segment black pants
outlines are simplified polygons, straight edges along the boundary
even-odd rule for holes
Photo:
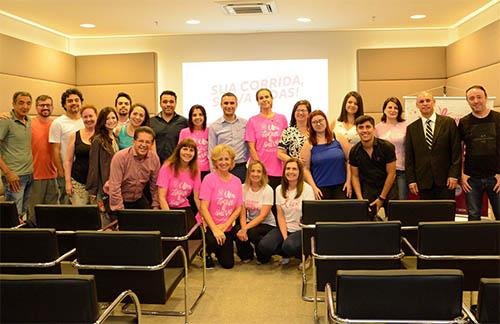
[[[383,184],[379,187],[374,186],[364,183],[362,185],[362,189],[363,197],[368,200],[370,204],[378,198],[381,193],[383,189]],[[393,185],[388,194],[383,204],[384,209],[387,210],[387,205],[389,200],[393,199],[397,199],[397,186]],[[375,220],[377,213],[377,209],[375,205],[370,208],[369,215],[371,220]]]
[[[214,252],[216,256],[219,263],[223,268],[230,269],[234,267],[234,256],[233,243],[235,239],[236,233],[234,227],[231,230],[224,233],[226,237],[224,244],[218,245],[216,240],[211,230],[207,227],[206,238],[207,251],[208,255]]]
[[[347,199],[346,193],[342,190],[344,185],[345,184],[337,184],[339,185],[335,185],[323,187],[319,187],[323,195],[322,199]]]
[[[141,198],[135,201],[129,202],[125,201],[123,202],[124,204],[125,209],[150,209],[151,207],[147,199],[143,196]]]
[[[257,260],[262,263],[268,263],[271,257],[264,255],[256,248],[263,237],[270,231],[275,227],[270,225],[261,223],[247,231],[248,241],[241,241],[236,235],[235,239],[238,257],[243,261],[253,259],[254,255],[254,249],[257,256]],[[239,224],[235,226],[235,234],[242,228]]]
[[[272,176],[268,176],[269,184],[268,182],[269,186],[273,189],[273,206],[272,204],[271,210],[274,216],[275,216],[276,224],[278,224],[277,219],[276,200],[276,189],[281,183],[281,177]]]
[[[240,179],[241,182],[244,183],[246,178],[247,167],[246,166],[246,162],[242,162],[244,163],[239,163],[235,164],[235,167],[229,172],[231,173]]]
[[[454,200],[455,198],[455,192],[454,190],[450,190],[446,187],[442,187],[434,185],[433,186],[433,187],[429,189],[419,189],[419,194],[422,200],[432,200],[449,199]]]

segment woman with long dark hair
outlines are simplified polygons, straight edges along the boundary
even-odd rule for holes
[[[307,124],[307,120],[308,116],[311,111],[311,104],[306,100],[297,101],[292,110],[290,126],[283,131],[278,147],[278,158],[284,162],[286,162],[290,157],[299,158],[300,156],[301,150],[309,135]]]
[[[355,119],[360,116],[364,114],[363,101],[361,96],[358,92],[354,91],[349,91],[345,96],[342,103],[341,112],[336,122],[338,123],[332,122],[330,129],[336,134],[341,136],[345,138],[351,146],[359,142],[360,139],[356,131],[355,123]]]

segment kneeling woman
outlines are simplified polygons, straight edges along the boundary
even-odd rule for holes
[[[278,227],[270,231],[259,243],[258,248],[263,255],[270,257],[275,254],[282,254],[284,257],[282,264],[287,263],[289,257],[301,258],[301,235],[300,222],[302,215],[302,200],[314,200],[314,193],[312,187],[304,182],[303,166],[299,159],[292,158],[287,160],[284,166],[281,185],[276,188],[276,203]]]
[[[206,229],[207,257],[207,267],[213,267],[213,262],[210,254],[215,253],[218,261],[221,266],[228,269],[234,267],[234,259],[233,242],[236,235],[235,231],[232,226],[237,217],[240,215],[242,203],[242,185],[240,180],[229,172],[234,166],[235,152],[231,147],[225,144],[219,144],[212,150],[211,155],[212,163],[214,167],[214,171],[206,176],[202,183],[200,191],[200,213],[208,229]]]
[[[238,255],[243,262],[253,260],[254,252],[252,244],[257,247],[261,239],[270,231],[276,227],[276,223],[275,218],[271,210],[273,203],[273,189],[269,186],[266,169],[261,161],[252,161],[249,165],[247,171],[245,184],[243,186],[243,204],[242,211],[240,215],[240,224],[235,226],[238,228],[236,244]],[[262,255],[258,249],[256,250],[257,260],[261,263],[266,263],[270,260],[269,256]]]
[[[197,161],[197,146],[193,139],[188,138],[181,141],[177,146],[174,152],[166,161],[160,170],[157,182],[160,206],[162,210],[177,209],[182,209],[186,210],[189,228],[195,224],[192,208],[189,203],[188,198],[192,192],[197,211],[199,208],[199,194],[201,183],[201,179]]]

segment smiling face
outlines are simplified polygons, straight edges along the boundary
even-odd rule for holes
[[[284,174],[285,172],[285,176],[289,183],[292,183],[297,182],[299,177],[300,171],[298,164],[294,161],[293,161],[286,163]]]
[[[150,150],[153,143],[154,139],[152,135],[146,132],[141,132],[137,134],[137,138],[135,139],[134,140],[134,147],[135,153],[141,157],[145,157]]]
[[[111,112],[107,115],[106,119],[105,126],[108,131],[113,131],[113,130],[117,125],[117,117],[115,113],[114,112]]]
[[[160,105],[164,114],[167,116],[171,116],[174,114],[176,105],[176,98],[172,95],[164,94],[166,95],[161,96],[160,101]]]
[[[202,129],[203,124],[205,120],[205,117],[201,109],[194,109],[192,115],[192,122],[196,129]]]
[[[263,174],[264,173],[263,170],[262,166],[258,163],[254,164],[253,164],[251,168],[249,173],[251,184],[260,186],[262,180]]]
[[[31,108],[32,104],[32,99],[28,96],[18,95],[13,105],[13,107],[14,113],[18,119],[24,119],[28,114]]]
[[[180,150],[180,158],[183,164],[187,165],[191,162],[195,155],[195,150],[193,147],[187,146],[183,146]]]
[[[131,124],[134,128],[136,128],[141,126],[145,119],[146,113],[143,108],[139,106],[135,106],[131,112],[130,113],[129,120]]]
[[[307,120],[309,113],[309,112],[306,105],[302,104],[300,105],[299,105],[295,111],[294,115],[296,120],[298,123],[307,121]]]
[[[224,96],[221,101],[221,107],[223,111],[224,117],[227,119],[231,119],[234,117],[237,106],[237,98],[233,96]]]
[[[87,129],[94,129],[96,124],[97,119],[97,115],[95,111],[93,109],[89,108],[88,109],[84,109],[82,112],[82,118],[84,125]]]
[[[70,94],[66,99],[64,107],[68,115],[77,115],[79,112],[81,108],[81,101],[79,96],[75,94]]]
[[[323,116],[319,115],[317,115],[312,117],[311,122],[312,127],[316,133],[324,133],[326,129],[327,125],[327,121],[326,120]]]
[[[223,151],[218,157],[215,161],[214,165],[216,169],[220,172],[221,172],[225,173],[230,171],[233,165],[234,161],[231,157],[229,153],[227,151]]]
[[[432,95],[432,94],[424,92],[424,93],[419,94],[416,99],[416,105],[420,112],[422,116],[422,117],[427,118],[431,117],[431,116],[434,112],[435,99]]]
[[[466,97],[468,103],[473,113],[477,115],[482,115],[487,109],[486,102],[487,104],[487,97],[483,91],[481,89],[477,88],[472,88],[467,92]]]
[[[357,132],[360,137],[361,141],[366,143],[372,141],[374,138],[374,134],[375,130],[374,126],[369,122],[371,121],[364,121],[366,122],[357,125],[356,128]]]
[[[393,120],[391,121],[397,120],[397,119],[399,112],[398,107],[394,102],[390,101],[389,101],[385,107],[383,112],[384,112],[387,118],[387,120]]]
[[[347,101],[345,107],[346,111],[348,115],[353,115],[353,116],[357,113],[358,109],[358,105],[357,100],[354,96],[350,96]]]
[[[44,118],[45,118],[49,117],[52,113],[53,109],[53,104],[51,99],[50,98],[43,100],[39,100],[36,104],[36,108],[38,115]]]
[[[261,111],[264,109],[272,109],[273,100],[272,95],[268,90],[260,90],[257,94],[257,101],[261,109]]]
[[[118,113],[118,115],[123,116],[127,116],[129,113],[129,111],[131,104],[127,97],[122,96],[122,97],[117,98],[115,107]]]

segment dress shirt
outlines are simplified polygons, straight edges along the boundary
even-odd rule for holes
[[[211,124],[209,128],[209,157],[211,157],[212,148],[219,144],[226,144],[230,146],[234,149],[236,155],[235,158],[235,163],[245,163],[248,159],[248,148],[244,139],[247,121],[248,120],[238,117],[233,121],[228,121],[221,117]],[[211,158],[209,158],[210,164],[211,162]]]
[[[159,204],[156,185],[160,164],[159,158],[156,152],[151,151],[144,157],[139,157],[133,147],[129,147],[116,153],[113,157],[111,164],[109,180],[104,189],[109,194],[111,210],[119,210],[124,208],[123,201],[130,202],[136,201],[142,197],[145,185],[149,180],[153,208],[158,208]]]
[[[436,121],[436,114],[435,112],[428,118],[426,118],[422,116],[421,119],[423,127],[424,137],[425,139],[426,125],[427,120],[431,120],[430,127],[431,125],[432,133],[434,134],[435,127]]]
[[[161,111],[158,115],[150,119],[150,124],[151,128],[155,131],[156,135],[156,143],[157,153],[162,163],[173,153],[178,143],[179,139],[179,134],[182,129],[188,127],[188,122],[186,118],[176,113],[171,120],[167,122],[164,118]]]

